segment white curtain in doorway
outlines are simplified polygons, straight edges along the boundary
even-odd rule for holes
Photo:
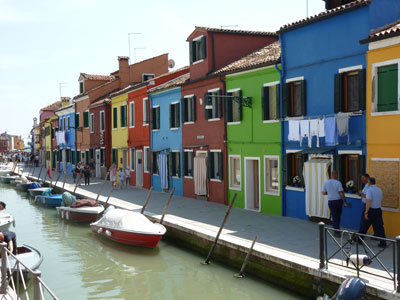
[[[331,164],[331,160],[327,159],[313,159],[304,163],[304,172],[306,203],[306,215],[311,216],[330,219],[330,215],[327,196],[322,196],[322,188],[325,181],[328,180],[328,169]]]
[[[195,194],[198,195],[203,196],[207,196],[207,165],[206,158],[204,157],[194,157],[194,182]]]
[[[168,189],[168,173],[167,154],[165,153],[160,153],[158,159],[159,168],[161,183],[161,188],[164,189]]]

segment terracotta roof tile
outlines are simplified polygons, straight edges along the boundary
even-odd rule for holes
[[[205,27],[199,26],[194,27],[197,29],[204,30],[208,32],[227,33],[239,34],[256,35],[262,35],[273,36],[277,36],[277,33],[275,32],[258,31],[242,30],[225,29],[215,28]]]
[[[109,75],[97,75],[84,73],[80,73],[80,76],[84,78],[84,79],[91,80],[114,80],[115,78],[115,76]]]
[[[360,43],[366,43],[375,41],[392,37],[400,35],[400,21],[396,21],[398,22],[388,24],[385,26],[372,31],[370,33],[367,39],[360,41]]]
[[[189,73],[185,73],[187,74],[182,75],[167,82],[163,84],[157,86],[148,90],[149,93],[157,91],[163,90],[174,87],[178,87],[179,86],[185,82],[190,78],[190,74]]]
[[[277,41],[252,53],[223,67],[213,73],[214,74],[218,74],[248,69],[252,69],[269,63],[277,62],[281,55],[281,50],[280,43],[281,42]]]
[[[322,19],[346,12],[346,11],[354,9],[360,7],[368,5],[373,0],[356,0],[346,4],[345,4],[329,10],[327,10],[316,15],[308,17],[304,19],[290,23],[281,27],[279,32],[283,32],[312,23],[316,22]]]
[[[57,101],[45,107],[41,108],[41,111],[45,111],[46,110],[50,111],[54,111],[60,108],[61,106],[61,101]]]

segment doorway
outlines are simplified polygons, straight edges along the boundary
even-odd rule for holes
[[[207,200],[208,193],[207,184],[207,152],[205,151],[196,151],[196,155],[194,158],[194,169],[193,167],[194,173],[193,177],[194,181],[194,192],[197,198],[198,199]]]
[[[141,187],[143,186],[143,169],[142,150],[136,150],[136,186]]]
[[[101,176],[101,171],[100,164],[101,160],[100,149],[96,149],[95,152],[95,166],[96,178],[100,178]]]
[[[245,208],[251,210],[260,211],[260,177],[259,158],[251,158],[245,157]]]

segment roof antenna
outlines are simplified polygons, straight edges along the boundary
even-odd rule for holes
[[[231,27],[238,27],[238,25],[221,25],[221,27],[220,25],[221,29]]]
[[[310,1],[306,0],[306,15],[308,19],[309,15],[309,4],[308,6],[309,2]]]

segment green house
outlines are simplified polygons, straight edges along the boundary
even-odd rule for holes
[[[225,115],[226,123],[228,158],[227,166],[228,190],[228,199],[232,199],[233,195],[237,192],[237,197],[235,201],[235,206],[264,213],[282,215],[281,169],[281,145],[280,100],[280,45],[278,41],[232,63],[217,71],[217,73],[226,75]]]

